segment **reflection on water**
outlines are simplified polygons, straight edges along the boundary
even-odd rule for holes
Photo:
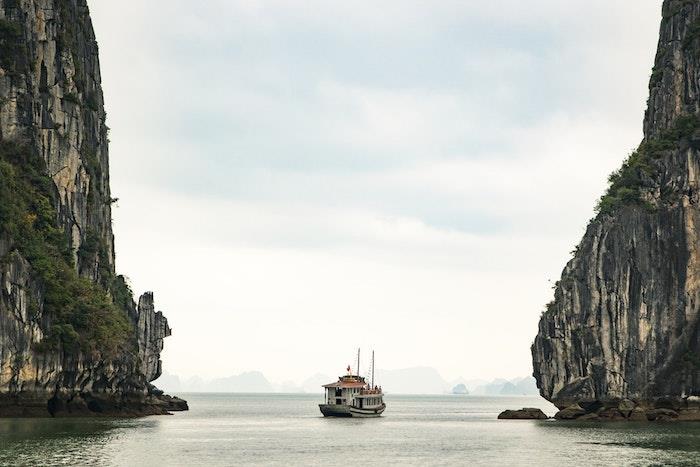
[[[465,465],[700,465],[700,424],[566,423],[547,421],[497,421],[496,414],[504,408],[539,407],[551,414],[553,407],[538,398],[499,398],[448,396],[427,397],[387,396],[388,410],[382,419],[323,419],[317,409],[320,395],[253,395],[193,394],[187,396],[192,410],[172,416],[125,420],[103,419],[0,419],[0,465],[234,465],[248,464],[289,465],[347,465],[349,459],[370,465]]]
[[[77,419],[0,419],[0,465],[35,465],[49,463],[56,465],[96,465],[109,463],[109,459],[105,454],[105,447],[114,440],[116,423],[109,420]]]
[[[691,422],[658,423],[623,422],[593,423],[580,422],[560,423],[546,423],[537,425],[543,432],[544,438],[565,438],[571,440],[576,446],[572,454],[566,456],[572,461],[581,450],[589,455],[592,460],[599,458],[608,458],[613,465],[700,465],[700,424]]]
[[[0,465],[107,465],[113,462],[111,446],[119,442],[119,436],[125,431],[146,429],[157,425],[157,421],[149,419],[135,420],[95,419],[72,418],[68,419],[31,418],[29,419],[0,419]]]

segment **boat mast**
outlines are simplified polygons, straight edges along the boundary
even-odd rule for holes
[[[359,379],[360,371],[360,348],[358,348],[357,358],[357,362],[356,373]]]
[[[372,374],[371,372],[372,378],[372,388],[374,388],[374,378],[375,370],[374,353],[374,349],[372,352]]]

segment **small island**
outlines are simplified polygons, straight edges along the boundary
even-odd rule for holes
[[[649,83],[649,98],[643,125],[644,137],[640,145],[609,178],[609,187],[598,203],[595,214],[554,288],[554,297],[541,314],[538,333],[531,348],[534,374],[541,395],[559,409],[557,420],[620,420],[641,421],[700,420],[700,350],[698,302],[700,291],[700,247],[698,241],[700,226],[700,164],[700,99],[696,91],[700,66],[697,59],[700,52],[700,1],[664,0],[656,58]],[[506,418],[526,416],[529,409],[501,414]]]
[[[165,395],[150,383],[161,376],[163,340],[172,333],[166,318],[154,305],[152,292],[135,298],[125,276],[116,273],[112,212],[113,196],[110,190],[108,136],[97,44],[86,0],[49,2],[4,2],[0,24],[0,226],[0,275],[3,281],[0,309],[0,416],[139,416],[188,409],[185,401]]]

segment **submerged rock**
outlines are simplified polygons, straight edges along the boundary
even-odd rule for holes
[[[600,419],[603,420],[615,421],[616,420],[625,420],[627,417],[621,411],[616,408],[605,408],[600,410],[597,414]]]
[[[679,413],[673,410],[669,409],[653,409],[646,412],[648,421],[671,421],[675,420],[679,418]]]
[[[687,408],[681,409],[678,413],[678,420],[685,421],[700,421],[700,410],[697,408]]]
[[[161,402],[167,411],[185,411],[189,410],[188,404],[186,400],[177,397],[166,395],[162,395],[160,396],[156,396],[156,399]]]
[[[639,407],[636,407],[629,413],[628,418],[631,421],[646,421],[648,420],[647,415],[645,410]]]
[[[578,421],[600,421],[600,418],[601,419],[599,415],[595,413],[587,413],[575,419]]]
[[[519,410],[506,410],[499,414],[498,419],[513,420],[544,420],[549,418],[541,409],[535,408],[524,408]]]

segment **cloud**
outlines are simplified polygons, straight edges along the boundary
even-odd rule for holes
[[[274,380],[300,379],[316,372],[336,374],[339,356],[319,349],[352,349],[359,344],[376,346],[385,368],[430,365],[448,376],[520,376],[530,372],[529,348],[540,312],[573,246],[579,239],[610,173],[641,139],[641,122],[660,15],[658,0],[636,1],[634,11],[623,1],[504,0],[488,2],[393,0],[382,2],[211,1],[195,4],[181,0],[144,2],[92,0],[90,4],[99,44],[111,137],[111,182],[120,202],[115,214],[118,269],[130,276],[136,290],[153,289],[175,332],[166,344],[165,365],[178,374],[212,377],[259,369]]]

